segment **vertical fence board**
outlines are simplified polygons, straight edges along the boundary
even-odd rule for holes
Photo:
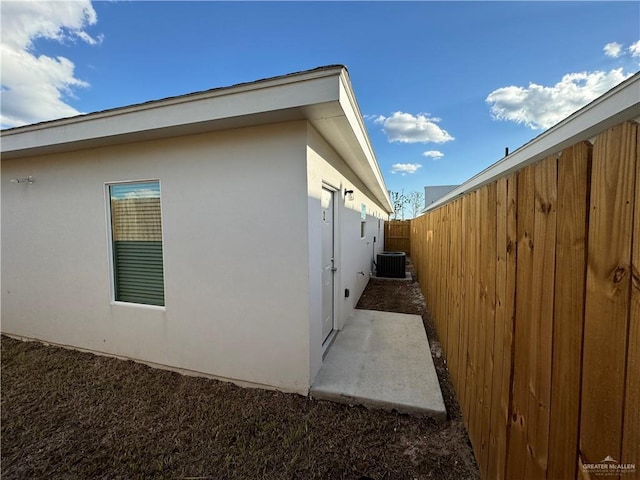
[[[431,291],[433,288],[433,283],[431,277],[432,271],[431,263],[433,255],[434,243],[434,228],[435,216],[431,214],[428,219],[427,230],[428,228],[428,238],[427,247],[423,261],[423,267],[426,271],[430,271],[430,274],[425,278],[424,287],[424,293],[428,303],[430,306],[433,299],[431,295]],[[431,311],[432,315],[433,311]]]
[[[469,217],[471,245],[469,245],[469,266],[468,281],[469,294],[468,298],[469,308],[467,320],[469,324],[467,355],[467,377],[465,393],[468,413],[468,432],[472,443],[478,446],[479,440],[477,433],[476,415],[478,396],[477,352],[479,348],[478,341],[478,303],[477,284],[478,254],[479,250],[478,243],[478,201],[479,191],[470,194]]]
[[[440,241],[438,249],[439,266],[438,270],[439,274],[438,285],[438,305],[438,310],[437,315],[441,318],[440,327],[440,341],[446,343],[447,334],[448,327],[446,319],[445,303],[447,278],[446,274],[447,254],[447,232],[448,228],[446,228],[447,216],[447,205],[440,209],[440,224],[439,222]]]
[[[463,249],[463,201],[461,199],[456,202],[458,211],[457,214],[459,224],[457,230],[459,236],[458,257],[458,267],[457,271],[458,279],[458,300],[456,310],[458,317],[458,337],[456,341],[456,352],[452,352],[452,355],[456,357],[455,361],[455,365],[458,372],[458,377],[456,381],[456,392],[460,391],[460,381],[459,376],[462,370],[462,365],[459,363],[460,359],[459,353],[463,348],[463,343],[464,339],[463,334],[464,319],[463,310],[464,306],[463,305],[464,300],[463,295],[464,290],[463,263],[463,259],[462,255]]]
[[[470,327],[471,323],[469,319],[471,312],[470,302],[471,290],[471,255],[470,251],[473,244],[473,238],[471,234],[471,204],[472,194],[467,194],[463,199],[463,236],[464,236],[462,253],[464,306],[462,314],[462,343],[460,347],[459,358],[459,367],[461,376],[459,393],[465,426],[469,429],[469,382],[467,381],[469,368],[469,345]]]
[[[625,463],[634,463],[636,467],[635,475],[624,475],[625,480],[629,478],[640,479],[640,238],[633,238],[633,242],[631,270],[632,274],[631,283],[630,312],[629,318],[628,351],[626,373],[626,381],[623,440],[623,447],[620,462]],[[635,185],[634,222],[633,231],[637,235],[640,231],[640,143],[636,142],[637,146],[635,160]],[[640,129],[636,129],[637,139],[640,135]]]
[[[434,241],[431,256],[432,257],[431,261],[434,265],[435,269],[432,279],[433,286],[432,289],[432,302],[435,316],[438,317],[439,302],[439,298],[438,296],[440,288],[440,274],[439,267],[441,256],[441,229],[440,231],[442,211],[439,209],[434,218]],[[441,318],[437,318],[436,322],[440,325],[444,319]]]
[[[474,254],[474,270],[473,281],[474,299],[473,314],[470,318],[473,323],[472,362],[473,384],[471,407],[470,429],[472,441],[477,450],[476,457],[482,472],[484,465],[484,459],[481,453],[482,410],[484,377],[484,353],[486,344],[485,340],[486,334],[485,328],[486,316],[483,309],[482,286],[483,263],[482,259],[483,251],[482,247],[483,237],[482,207],[487,188],[483,187],[476,192],[474,206],[474,227],[475,231]]]
[[[503,354],[503,373],[500,400],[500,417],[503,428],[497,435],[497,473],[496,478],[506,478],[507,459],[510,434],[510,424],[512,397],[513,369],[515,325],[517,266],[517,175],[512,174],[507,180],[507,211],[506,232],[507,236],[506,249],[506,279],[504,287],[504,325],[503,341],[504,345]]]
[[[510,365],[512,325],[510,321],[512,314],[508,309],[508,299],[509,293],[508,276],[516,271],[510,272],[507,260],[510,253],[508,231],[510,221],[515,224],[515,214],[510,220],[509,203],[508,177],[497,180],[496,189],[495,216],[496,214],[495,289],[494,351],[494,369],[492,379],[492,388],[490,418],[490,429],[487,471],[485,478],[504,479],[509,400]]]
[[[527,410],[527,458],[525,474],[526,478],[546,478],[548,459],[548,442],[551,389],[552,336],[553,328],[555,258],[556,232],[557,166],[556,156],[545,159],[535,166],[534,177],[535,190],[534,221],[533,274],[530,292],[532,309],[529,321],[529,359],[528,370],[529,396]]]
[[[591,146],[587,142],[565,149],[558,164],[558,194],[555,283],[562,291],[555,296],[554,311],[552,390],[549,441],[549,463],[548,478],[576,478],[577,461],[580,395],[586,254],[586,236],[588,208],[588,198]]]
[[[483,371],[482,412],[481,410],[482,421],[480,451],[482,459],[484,477],[487,477],[489,461],[493,385],[493,376],[496,371],[495,351],[496,303],[496,233],[497,226],[496,213],[497,192],[496,184],[492,183],[484,187],[485,193],[481,208],[484,213],[482,221],[482,277],[481,306],[484,319],[485,342],[484,360],[482,361]]]
[[[430,279],[431,271],[429,265],[431,246],[433,242],[433,232],[431,228],[431,223],[433,220],[433,215],[428,215],[423,226],[423,235],[425,235],[425,239],[424,248],[422,256],[422,260],[420,263],[420,267],[424,273],[420,286],[425,299],[427,300],[427,305],[431,305],[431,301],[429,298],[429,289],[431,284]],[[433,312],[431,312],[431,313],[433,317]]]
[[[420,271],[420,261],[421,257],[422,243],[423,239],[419,233],[418,233],[424,221],[424,217],[420,218],[420,217],[411,222],[410,228],[410,242],[411,248],[409,253],[412,262],[415,268],[416,274],[416,279],[419,280],[418,274]]]
[[[534,166],[528,166],[518,172],[517,197],[517,263],[516,284],[522,288],[516,290],[516,313],[514,323],[514,346],[511,417],[507,464],[507,478],[524,478],[525,473],[527,432],[528,428],[527,410],[529,391],[527,383],[528,377],[528,363],[531,346],[528,331],[532,309],[530,292],[525,290],[524,285],[532,285],[533,264],[534,232]]]
[[[486,452],[483,443],[482,433],[484,404],[484,389],[485,353],[487,345],[487,312],[484,293],[485,281],[485,258],[486,234],[484,209],[486,204],[487,194],[487,186],[478,189],[475,214],[477,228],[476,247],[476,262],[475,295],[474,320],[476,327],[474,364],[475,378],[475,389],[473,407],[474,416],[472,425],[475,435],[475,443],[476,454],[481,472],[485,472]]]
[[[448,234],[449,230],[446,226],[448,221],[448,205],[440,209],[440,227],[439,225],[440,235],[439,257],[440,261],[439,276],[438,286],[439,284],[438,299],[438,314],[441,320],[440,336],[439,341],[446,346],[448,331],[448,327],[446,307],[447,277],[448,247]]]
[[[485,478],[499,478],[500,465],[498,441],[506,426],[500,408],[500,399],[504,374],[504,346],[505,313],[504,296],[506,285],[507,221],[507,177],[496,181],[496,202],[495,206],[496,230],[496,245],[495,260],[496,264],[495,279],[495,313],[494,336],[494,368],[492,380],[492,396],[490,416],[490,435],[488,449],[488,463]]]
[[[455,336],[454,326],[450,320],[452,311],[453,283],[451,267],[453,263],[454,250],[453,239],[453,232],[451,227],[453,220],[453,204],[446,204],[447,211],[446,234],[446,253],[447,261],[444,266],[443,273],[446,277],[446,284],[444,300],[444,311],[447,334],[446,338],[441,340],[443,352],[447,355],[449,342],[449,338]]]
[[[460,287],[461,277],[460,273],[461,225],[461,200],[456,200],[453,204],[452,222],[451,229],[452,227],[451,264],[452,292],[450,321],[452,328],[448,338],[447,353],[446,357],[451,378],[457,392],[459,387],[458,378],[458,352],[460,340]]]
[[[623,419],[624,385],[630,300],[630,273],[635,163],[637,126],[626,122],[597,136],[593,149],[588,246],[588,260],[585,313],[583,359],[582,406],[579,444],[582,463],[597,463],[609,455],[618,461],[621,457],[622,443],[621,435]]]

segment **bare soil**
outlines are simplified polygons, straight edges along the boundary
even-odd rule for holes
[[[438,425],[432,420],[309,399],[299,395],[241,387],[209,379],[186,376],[137,363],[1,337],[1,473],[3,479],[137,479],[156,478],[179,479],[427,479],[455,480],[480,478],[447,373],[429,317],[417,284],[372,279],[358,307],[423,315],[449,416],[448,421]]]

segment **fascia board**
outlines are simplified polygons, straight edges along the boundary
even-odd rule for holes
[[[360,153],[357,157],[362,166],[359,170],[368,172],[370,178],[363,178],[367,185],[376,196],[388,213],[392,213],[393,210],[387,189],[374,152],[369,139],[365,125],[349,80],[347,72],[345,68],[340,76],[340,104],[352,131]]]
[[[2,138],[1,149],[3,156],[37,149],[76,144],[101,139],[111,143],[115,137],[133,137],[152,131],[162,131],[165,135],[173,128],[187,135],[190,126],[202,125],[234,118],[258,116],[266,113],[301,108],[340,100],[336,79],[344,67],[307,72],[258,82],[177,97],[39,124],[7,130],[0,133]]]
[[[611,127],[623,122],[636,119],[640,116],[640,72],[576,112],[509,155],[471,178],[423,210],[425,212],[432,210],[449,202],[454,199],[552,155],[559,153],[564,149],[579,142],[588,140]]]

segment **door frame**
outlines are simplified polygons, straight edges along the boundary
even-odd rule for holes
[[[338,315],[338,302],[339,296],[338,296],[340,280],[341,276],[339,238],[340,238],[339,231],[340,222],[339,207],[339,195],[336,194],[341,191],[341,188],[335,186],[323,180],[321,187],[322,190],[330,191],[332,195],[333,223],[333,260],[334,267],[338,269],[333,273],[333,278],[332,327],[331,331],[326,338],[322,338],[322,347],[323,355],[332,343],[337,333]]]

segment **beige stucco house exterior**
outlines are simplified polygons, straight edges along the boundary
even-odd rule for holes
[[[238,383],[306,394],[322,363],[323,352],[348,318],[367,283],[375,254],[382,250],[383,224],[392,208],[345,67],[331,66],[288,75],[110,110],[6,130],[1,133],[1,288],[1,330],[5,334],[141,361],[156,366],[215,377]]]

